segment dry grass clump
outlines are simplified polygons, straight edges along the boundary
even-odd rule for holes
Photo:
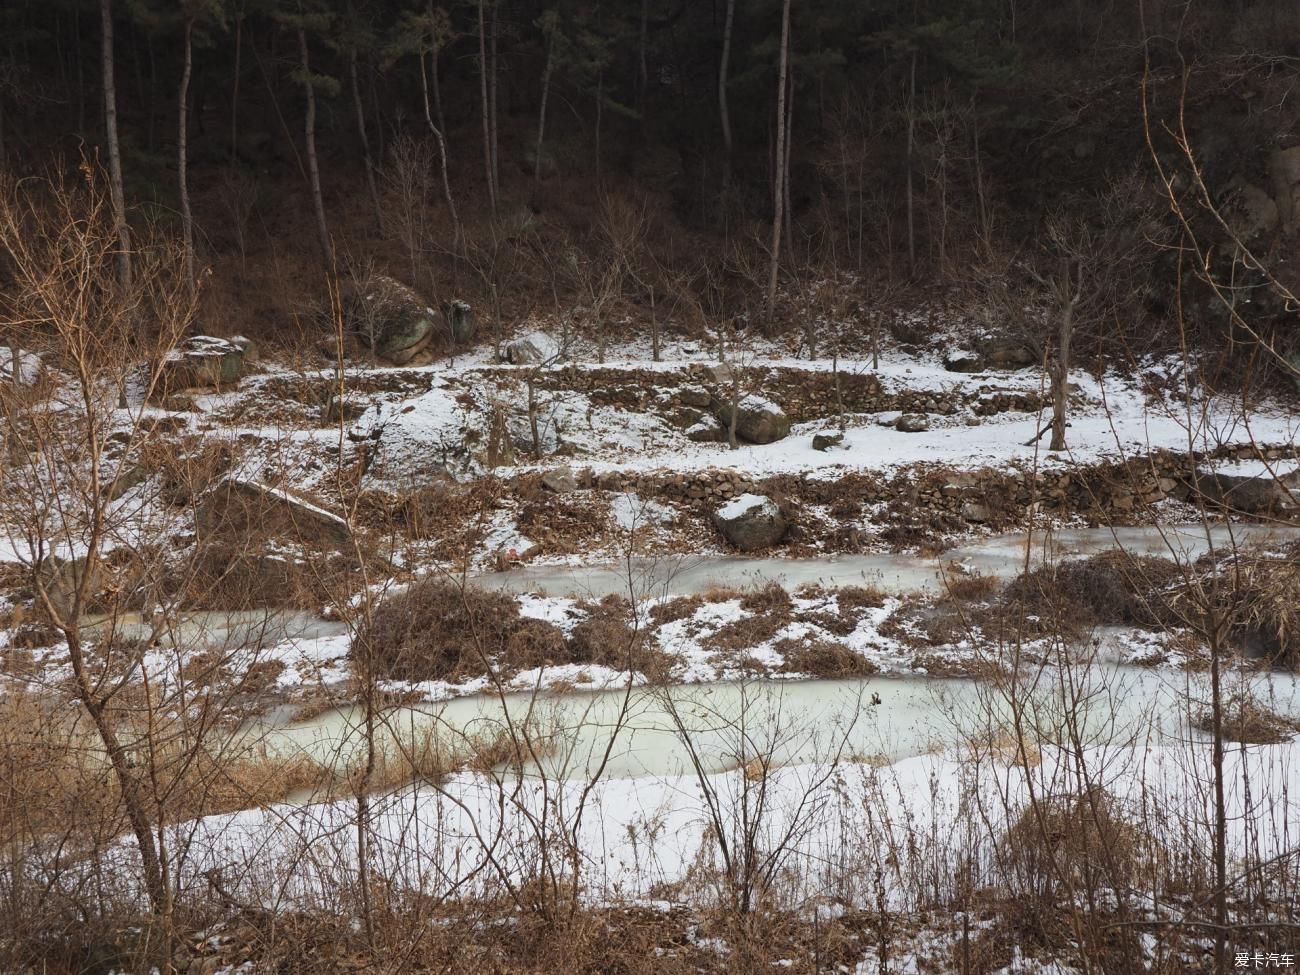
[[[754,589],[742,596],[740,604],[742,609],[755,613],[769,614],[788,618],[792,608],[792,601],[790,596],[780,584],[774,581]]]
[[[1004,836],[1006,853],[1014,866],[1024,893],[1050,900],[1070,889],[1128,888],[1136,878],[1141,837],[1137,829],[1124,816],[1114,799],[1098,786],[1078,793],[1042,799],[1025,807]]]
[[[1246,693],[1235,693],[1229,697],[1222,709],[1221,730],[1225,739],[1248,744],[1278,744],[1288,742],[1300,732],[1300,721],[1290,719],[1276,713]],[[1206,733],[1213,733],[1213,712],[1207,708],[1193,718],[1193,726]]]
[[[590,492],[576,492],[572,494],[559,496],[547,494],[525,502],[520,506],[517,517],[517,525],[522,533],[536,542],[543,554],[572,554],[585,551],[602,540],[607,530],[608,502],[603,495],[592,496]]]
[[[943,578],[944,592],[950,599],[966,602],[977,602],[989,600],[999,587],[999,580],[993,576],[986,576],[979,573],[963,573],[949,572]]]
[[[1133,555],[1119,551],[1104,553],[1082,560],[1068,560],[1034,569],[1017,577],[1003,590],[1001,608],[1022,621],[1026,615],[1038,617],[1041,626],[1080,630],[1099,625],[1150,625],[1164,615],[1162,608],[1168,598],[1167,589],[1184,574],[1176,562],[1158,557]]]
[[[556,626],[543,620],[523,618],[506,639],[503,660],[508,668],[514,670],[530,669],[564,662],[569,659],[570,653],[563,634]]]
[[[632,627],[632,606],[626,598],[616,594],[609,594],[596,603],[582,603],[577,607],[587,613],[587,617],[573,628],[568,640],[571,656],[576,661],[616,667],[624,666],[640,641],[640,636]]]
[[[522,624],[516,599],[508,594],[460,584],[445,578],[428,578],[384,598],[358,632],[351,651],[355,658],[359,649],[369,650],[378,674],[391,679],[414,681],[482,675],[502,657],[509,639]]]
[[[169,590],[180,596],[184,605],[192,609],[317,608],[324,604],[346,600],[362,582],[350,559],[336,553],[303,553],[299,555],[222,541],[214,541],[201,546],[192,560],[171,570],[167,583]]]
[[[870,676],[879,672],[879,668],[872,662],[843,644],[836,641],[820,639],[782,639],[775,644],[775,649],[783,655],[785,662],[781,669],[783,672],[807,674],[818,678],[841,679]]]
[[[703,597],[699,593],[672,598],[658,603],[650,609],[649,616],[653,625],[658,626],[688,618],[694,614],[704,603]]]

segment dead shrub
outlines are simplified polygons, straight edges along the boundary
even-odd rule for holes
[[[1291,740],[1300,730],[1300,722],[1279,715],[1246,693],[1235,693],[1228,698],[1221,710],[1221,733],[1226,740],[1250,744],[1280,744]],[[1193,724],[1197,729],[1212,734],[1214,727],[1212,710],[1206,709],[1194,717]]]
[[[869,676],[879,672],[879,668],[865,657],[839,642],[819,639],[782,639],[775,644],[775,649],[785,657],[785,664],[781,667],[782,672],[807,674],[814,677],[830,679],[843,679]]]
[[[526,618],[522,620],[506,640],[504,650],[504,663],[512,670],[528,669],[566,662],[569,658],[569,650],[563,634],[556,626],[543,620]]]
[[[1166,614],[1162,608],[1168,598],[1167,591],[1173,582],[1182,577],[1182,569],[1173,561],[1153,556],[1136,556],[1122,552],[1108,552],[1085,559],[1064,561],[1022,573],[1005,588],[1000,605],[1019,619],[1034,615],[1045,628],[1061,627],[1077,631],[1100,625],[1150,625]]]
[[[1006,849],[1024,887],[1023,892],[1051,902],[1070,889],[1127,889],[1136,878],[1138,866],[1139,834],[1135,827],[1125,819],[1114,799],[1098,786],[1083,792],[1043,799],[1024,808],[1005,836]]]
[[[978,573],[947,573],[943,580],[944,592],[950,599],[965,602],[980,602],[988,600],[998,588],[999,583],[996,577],[983,575]]]
[[[517,602],[511,595],[436,577],[426,579],[385,597],[358,632],[351,652],[355,658],[359,642],[372,656],[377,673],[391,679],[413,681],[456,678],[482,674],[503,659],[509,638],[522,626]]]
[[[847,586],[836,590],[837,603],[841,611],[858,611],[870,608],[879,608],[883,606],[887,598],[887,594],[878,588],[870,586]]]
[[[587,618],[573,628],[568,641],[571,656],[576,661],[622,668],[635,652],[640,641],[639,636],[630,624],[632,620],[632,605],[622,596],[610,594],[595,604],[580,604],[579,608],[588,612]]]

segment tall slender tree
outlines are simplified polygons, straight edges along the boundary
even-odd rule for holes
[[[774,208],[770,256],[767,304],[767,320],[770,326],[774,321],[782,238],[782,227],[785,216],[786,184],[788,177],[788,154],[786,144],[788,136],[787,113],[787,81],[789,65],[791,0],[783,0],[778,73],[776,121],[777,125],[775,155]]]
[[[110,197],[113,223],[119,245],[117,254],[118,280],[124,292],[130,289],[132,280],[131,239],[126,213],[120,145],[118,136],[116,90],[114,76],[114,37],[112,0],[100,0],[101,36],[101,63],[105,126],[105,138],[109,161]]]

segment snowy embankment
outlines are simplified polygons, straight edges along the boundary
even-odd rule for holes
[[[810,897],[829,897],[847,904],[873,903],[877,850],[896,849],[884,879],[891,909],[912,909],[920,872],[944,871],[973,854],[990,883],[998,880],[998,845],[1033,793],[1041,803],[1078,794],[1076,757],[1048,746],[1031,751],[1030,766],[971,760],[957,751],[917,756],[886,767],[859,764],[811,765],[773,769],[765,776],[742,772],[601,781],[587,795],[585,783],[456,773],[438,786],[410,786],[370,800],[369,820],[377,871],[399,889],[471,896],[526,882],[548,863],[560,869],[568,836],[576,836],[583,892],[593,902],[614,902],[670,895],[689,901],[690,885],[718,866],[715,832],[734,845],[751,826],[759,855],[782,863],[776,891],[796,904]],[[356,804],[340,801],[238,812],[175,827],[172,840],[186,850],[183,884],[203,888],[205,873],[218,870],[228,888],[254,903],[333,905],[356,877]],[[1089,747],[1082,756],[1125,819],[1175,855],[1209,863],[1213,815],[1209,749],[1198,745]],[[1261,862],[1291,849],[1300,806],[1300,744],[1232,748],[1226,757],[1228,849],[1232,862]]]

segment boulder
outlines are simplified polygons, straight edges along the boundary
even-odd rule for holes
[[[911,433],[926,432],[929,428],[929,420],[927,415],[914,413],[900,415],[894,425],[899,432]]]
[[[460,344],[466,344],[473,339],[476,328],[476,322],[472,307],[466,302],[462,300],[453,300],[448,304],[446,314],[449,330],[453,343]]]
[[[984,370],[984,358],[980,353],[972,350],[952,349],[945,354],[944,361],[944,368],[950,372],[963,373],[975,373]]]
[[[784,536],[788,526],[777,505],[771,498],[762,495],[742,494],[716,510],[713,515],[714,524],[732,546],[741,551],[752,551],[769,547],[778,543]]]
[[[750,394],[735,404],[737,438],[753,444],[765,444],[781,440],[790,433],[791,420],[778,405],[762,397]],[[715,408],[716,417],[725,431],[731,431],[733,408],[731,402],[719,402]]]
[[[551,363],[560,357],[560,349],[558,343],[550,336],[542,332],[534,331],[511,341],[504,346],[503,357],[508,363],[516,365],[539,365]]]
[[[1281,474],[1278,478],[1268,474],[1242,474],[1211,470],[1199,470],[1192,486],[1205,500],[1229,509],[1250,514],[1268,514],[1292,509],[1295,505],[1290,495],[1300,498],[1300,477],[1297,473]]]
[[[981,503],[972,501],[966,501],[961,508],[961,516],[967,521],[974,523],[984,523],[990,521],[992,517],[990,510],[987,506]]]
[[[1225,216],[1230,229],[1244,244],[1272,234],[1280,224],[1279,206],[1270,194],[1252,184],[1242,182],[1231,188],[1225,206]]]
[[[819,433],[814,435],[812,443],[813,449],[824,452],[836,446],[842,444],[844,437],[843,433],[829,433],[823,434]]]
[[[189,338],[165,357],[160,365],[159,378],[155,394],[161,398],[166,398],[184,390],[195,389],[219,390],[236,387],[245,370],[246,362],[246,349],[232,340],[202,335]]]
[[[1039,360],[1033,349],[1024,340],[1008,335],[997,335],[985,339],[979,345],[979,352],[984,360],[985,368],[996,369],[1018,369],[1036,364]]]
[[[1274,196],[1284,231],[1290,235],[1300,224],[1300,145],[1287,148],[1274,150],[1270,157],[1269,167],[1274,189]]]
[[[569,493],[578,489],[578,482],[573,472],[567,468],[557,468],[544,473],[541,478],[542,487],[554,493],[559,494]]]
[[[701,386],[691,385],[680,388],[677,395],[683,405],[704,409],[709,408],[712,403],[711,394]]]
[[[375,355],[397,365],[407,364],[432,344],[437,328],[437,315],[413,289],[388,276],[376,275],[367,280],[365,287],[352,296],[347,315],[350,328]]]
[[[710,442],[714,443],[723,441],[727,436],[726,432],[716,418],[711,414],[703,414],[696,422],[684,431],[687,438],[694,442],[705,443]]]

